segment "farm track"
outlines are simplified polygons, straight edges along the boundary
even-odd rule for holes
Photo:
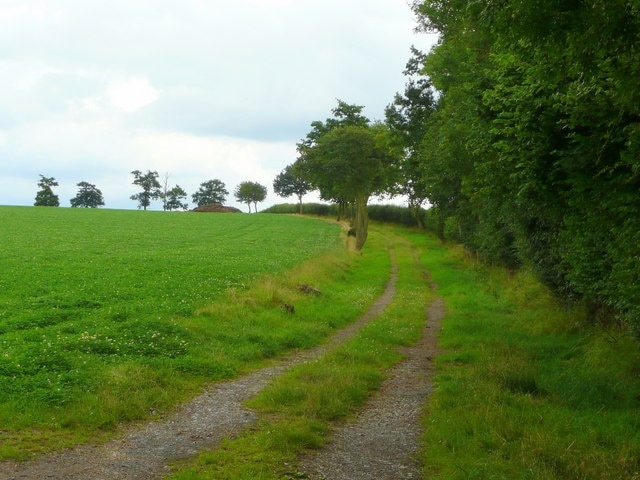
[[[256,413],[242,407],[244,401],[255,395],[273,379],[298,364],[315,359],[356,335],[361,328],[383,311],[393,298],[397,279],[397,266],[392,254],[392,269],[389,281],[383,293],[364,315],[347,327],[335,333],[324,343],[314,348],[289,355],[270,366],[234,380],[216,384],[162,420],[130,428],[121,436],[102,445],[82,445],[59,453],[49,454],[28,462],[0,462],[0,478],[8,480],[28,479],[85,480],[159,479],[170,472],[169,465],[173,460],[192,456],[205,449],[214,448],[222,439],[236,436],[257,419]],[[415,456],[419,445],[421,409],[430,390],[431,359],[435,354],[437,329],[444,310],[441,299],[436,299],[429,308],[427,325],[422,339],[414,346],[405,349],[406,360],[389,371],[389,377],[380,390],[355,421],[336,431],[333,442],[313,456],[303,457],[301,467],[314,479],[419,479],[419,466]]]
[[[303,458],[300,467],[310,480],[412,480],[421,478],[419,461],[417,457],[422,432],[421,421],[425,401],[432,389],[433,359],[437,354],[437,336],[444,313],[444,304],[441,298],[436,298],[428,308],[426,325],[421,341],[403,350],[406,360],[392,368],[381,388],[354,421],[338,429],[329,445],[315,454]]]

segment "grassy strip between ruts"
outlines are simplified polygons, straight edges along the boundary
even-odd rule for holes
[[[415,259],[413,246],[387,229],[373,228],[363,252],[364,257],[386,254],[387,242],[393,250],[398,269],[398,278],[394,299],[381,315],[363,328],[356,337],[326,354],[318,360],[298,366],[276,380],[248,404],[263,414],[258,424],[236,439],[224,441],[219,448],[202,454],[194,461],[179,466],[173,480],[234,479],[263,479],[304,478],[304,474],[296,469],[296,458],[303,451],[320,447],[327,442],[336,421],[344,420],[357,411],[382,382],[385,370],[400,360],[399,346],[411,344],[419,339],[425,320],[425,308],[432,294]]]
[[[472,263],[460,249],[442,247],[434,239],[426,238],[430,248],[424,248],[422,259],[445,301],[447,313],[440,339],[443,351],[438,361],[437,387],[430,399],[425,417],[424,478],[479,480],[496,479],[567,480],[640,479],[640,356],[637,342],[620,326],[595,326],[586,324],[581,309],[559,306],[542,286],[525,273],[509,275],[501,269],[492,269]]]

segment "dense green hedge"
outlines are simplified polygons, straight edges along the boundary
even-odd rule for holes
[[[439,31],[440,43],[421,59],[422,70],[439,94],[438,106],[429,120],[421,147],[421,179],[428,180],[426,193],[440,217],[435,218],[440,236],[460,241],[482,259],[515,268],[525,266],[565,301],[579,299],[589,305],[593,320],[624,319],[640,331],[640,93],[640,10],[638,1],[621,0],[559,1],[555,0],[482,2],[453,0],[424,0],[413,3],[422,29]]]

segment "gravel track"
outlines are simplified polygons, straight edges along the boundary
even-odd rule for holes
[[[299,466],[312,480],[407,480],[420,478],[420,463],[417,457],[422,432],[421,421],[424,404],[432,389],[433,359],[437,353],[437,336],[444,313],[444,304],[441,298],[436,298],[429,307],[427,313],[428,320],[421,340],[413,346],[405,349],[406,360],[392,368],[381,388],[354,421],[347,424],[336,431],[332,442],[316,454],[305,457]]]

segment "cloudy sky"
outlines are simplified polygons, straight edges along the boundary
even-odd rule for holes
[[[404,86],[403,70],[412,45],[427,51],[435,38],[414,32],[415,20],[406,0],[0,0],[0,205],[33,205],[39,174],[55,178],[61,185],[55,189],[64,207],[77,192],[77,182],[88,181],[103,191],[107,208],[135,209],[131,170],[153,170],[193,194],[204,180],[221,179],[231,193],[226,204],[237,205],[232,193],[239,182],[251,180],[269,187],[269,195],[261,207],[286,201],[272,194],[272,179],[296,158],[296,143],[308,133],[311,121],[329,118],[337,99],[366,106],[364,112],[370,119],[382,119],[384,108]]]

